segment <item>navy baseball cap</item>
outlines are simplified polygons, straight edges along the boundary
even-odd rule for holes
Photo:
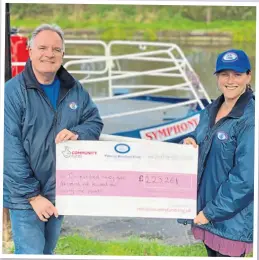
[[[220,72],[218,71],[227,70],[232,70],[237,72],[244,73],[251,69],[251,67],[249,59],[245,52],[241,50],[231,49],[230,49],[218,55],[218,57],[216,63],[216,70],[214,73],[214,74]]]

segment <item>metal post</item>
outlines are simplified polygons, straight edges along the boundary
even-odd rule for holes
[[[6,17],[5,34],[5,81],[7,81],[12,78],[11,61],[11,54],[10,37],[10,14],[9,3],[6,3]]]

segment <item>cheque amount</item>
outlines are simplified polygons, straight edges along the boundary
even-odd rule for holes
[[[164,186],[168,186],[167,185],[171,186],[171,185],[175,186],[179,186],[179,178],[178,178],[175,176],[163,176],[150,174],[146,174],[144,175],[140,175],[139,178],[139,182],[143,182],[145,185],[149,185],[152,186],[155,184],[160,184]]]

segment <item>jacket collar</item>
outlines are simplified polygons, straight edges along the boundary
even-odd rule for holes
[[[24,71],[22,72],[24,77],[25,83],[27,89],[34,88],[41,90],[40,85],[40,84],[36,78],[32,68],[31,60],[29,58],[26,63]],[[56,75],[57,77],[60,81],[60,88],[64,88],[68,90],[68,89],[72,88],[75,84],[75,80],[67,71],[62,65],[57,72]]]
[[[234,118],[240,118],[243,114],[246,106],[250,99],[254,98],[253,92],[252,90],[248,88],[239,98],[235,104],[231,111],[227,116],[227,117]],[[225,100],[225,99],[223,94],[215,100],[208,108],[209,118],[210,123],[210,127],[214,126],[217,113],[219,110],[219,109]]]
[[[244,112],[246,106],[250,99],[254,98],[254,96],[253,92],[249,87],[239,98],[235,104],[231,111],[228,115],[228,117],[238,118],[242,116]],[[225,100],[223,93],[222,95],[215,100],[209,108],[209,112],[211,115],[216,114],[221,106]]]

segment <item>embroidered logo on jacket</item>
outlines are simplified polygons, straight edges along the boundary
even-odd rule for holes
[[[224,141],[222,140],[227,140],[228,138],[228,134],[227,133],[223,131],[219,131],[218,133],[217,131],[217,135],[218,139]]]
[[[75,102],[71,102],[69,105],[69,106],[72,110],[76,110],[78,107],[78,106]]]

